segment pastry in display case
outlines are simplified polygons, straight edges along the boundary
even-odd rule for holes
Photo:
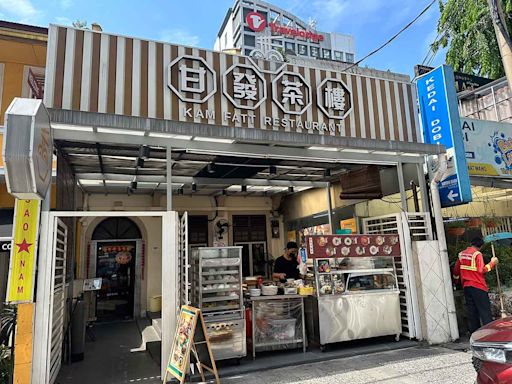
[[[246,353],[245,314],[242,293],[242,247],[216,247],[212,248],[200,247],[192,250],[191,285],[192,289],[191,296],[192,305],[202,309],[215,360],[219,360],[244,357]]]

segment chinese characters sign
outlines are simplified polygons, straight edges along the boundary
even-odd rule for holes
[[[49,59],[57,64],[50,67],[45,86],[45,103],[49,108],[121,115],[209,125],[337,136],[391,141],[422,142],[415,111],[415,87],[406,76],[361,68],[348,72],[338,69],[321,69],[321,63],[298,65],[292,63],[271,61],[256,57],[249,57],[107,34],[103,33],[100,39],[91,31],[51,26],[49,36]],[[90,58],[94,68],[73,72],[72,76],[64,76],[64,62],[76,66],[81,64],[91,52],[94,57]],[[263,27],[265,20],[251,14],[249,20],[256,29]],[[90,75],[98,71],[102,74],[99,78]],[[88,87],[76,88],[87,82]],[[100,61],[102,70],[95,67]]]
[[[12,248],[11,253],[7,297],[7,302],[12,303],[33,302],[34,281],[37,246],[40,204],[40,200],[16,200],[15,217]]]
[[[508,123],[502,123],[490,121],[469,119],[463,118],[461,124],[465,148],[466,158],[468,165],[469,174],[477,176],[495,176],[507,178],[512,177],[512,125]]]

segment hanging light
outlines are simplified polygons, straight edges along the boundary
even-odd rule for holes
[[[270,166],[269,168],[269,172],[271,176],[273,176],[277,175],[277,170],[276,166]]]
[[[197,185],[194,183],[192,183],[192,192],[197,192]]]
[[[330,177],[331,175],[331,170],[329,169],[325,169],[324,172],[324,177]]]
[[[144,159],[139,157],[138,159],[137,157],[137,161],[136,166],[140,168],[142,168],[144,165]]]
[[[130,187],[134,192],[137,188],[137,181],[135,180],[130,183]]]
[[[210,175],[211,174],[215,173],[214,167],[215,163],[212,162],[207,165],[207,171]]]
[[[242,185],[241,188],[241,192],[247,192],[247,186],[246,185]]]
[[[180,187],[177,192],[178,192],[178,195],[183,195],[184,193],[183,187]]]
[[[288,188],[288,192],[291,193],[295,192],[294,191],[294,187],[293,186],[289,186]]]

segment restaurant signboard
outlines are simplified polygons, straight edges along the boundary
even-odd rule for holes
[[[415,100],[415,86],[401,76],[382,73],[380,78],[372,71],[352,73],[273,62],[257,58],[233,55],[212,51],[64,27],[50,26],[48,54],[49,65],[45,90],[45,104],[50,108],[103,113],[234,127],[398,141],[422,142],[414,110]],[[64,76],[65,67],[81,68]],[[254,24],[262,25],[255,18]]]

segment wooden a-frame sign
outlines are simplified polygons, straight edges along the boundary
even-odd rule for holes
[[[177,324],[176,331],[172,345],[171,351],[163,380],[163,384],[167,383],[168,377],[170,375],[179,380],[180,383],[184,383],[185,378],[190,366],[190,354],[193,353],[194,361],[197,365],[200,374],[203,381],[205,381],[204,370],[208,371],[214,375],[216,384],[221,384],[211,349],[203,316],[200,309],[184,305],[181,309]],[[197,326],[199,320],[200,326]]]

